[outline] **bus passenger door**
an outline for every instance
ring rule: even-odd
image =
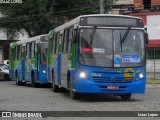
[[[25,62],[24,60],[25,64],[25,72],[24,70],[25,74],[25,80],[27,81],[31,81],[30,74],[30,58],[29,60],[30,54],[30,43],[27,43],[26,46],[26,51]]]
[[[68,87],[68,83],[67,79],[68,79],[67,75],[70,70],[71,66],[71,46],[73,34],[72,36],[73,29],[72,26],[71,28],[65,30],[64,32],[64,36],[62,42],[62,49],[61,64],[61,83],[62,87],[68,88],[66,87]]]
[[[61,85],[61,73],[60,75],[61,71],[61,40],[63,36],[61,35],[60,37],[60,33],[58,33],[54,35],[53,46],[52,54],[53,53],[51,60],[52,58],[53,66],[50,67],[52,67],[51,74],[55,74],[50,76],[53,76],[50,78],[54,79],[55,86],[56,85]],[[52,69],[53,71],[55,73],[52,73]],[[55,78],[52,78],[53,77]]]
[[[35,68],[36,68],[34,72],[35,81],[38,83],[40,82],[40,74],[42,65],[41,64],[41,43],[38,43],[34,46],[36,46],[35,49],[36,53],[35,51],[35,61],[34,65],[35,63]]]

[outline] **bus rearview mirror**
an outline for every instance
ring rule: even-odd
[[[145,36],[146,44],[148,44],[148,38],[149,40],[148,33],[145,33]]]

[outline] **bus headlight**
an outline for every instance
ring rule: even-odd
[[[145,76],[141,73],[139,75],[140,80],[141,79]]]
[[[43,71],[44,75],[46,72],[44,69]]]
[[[81,78],[85,78],[86,77],[86,73],[84,72],[80,72],[80,76]]]

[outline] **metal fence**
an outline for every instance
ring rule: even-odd
[[[158,47],[154,47],[156,48],[147,48],[147,61],[146,66],[147,78],[149,78],[160,79],[160,48]]]

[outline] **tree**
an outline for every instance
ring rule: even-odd
[[[53,28],[52,25],[53,25],[52,20],[52,4],[53,0],[23,0],[23,3],[21,4],[0,4],[0,11],[4,17],[0,18],[0,28],[4,28],[6,29],[9,36],[15,36],[17,32],[18,32],[22,29],[25,29],[30,37],[42,34],[46,34],[47,33]]]
[[[24,0],[22,2],[24,3],[20,4],[0,4],[0,12],[4,15],[3,18],[0,18],[0,28],[5,28],[8,32],[8,36],[11,36],[11,38],[16,35],[16,33],[20,31],[21,29],[25,29],[30,37],[38,35],[43,34],[49,33],[50,30],[62,24],[67,20],[70,20],[80,15],[89,14],[99,14],[99,0]],[[104,0],[104,2],[105,14],[110,9],[111,1],[113,0]]]
[[[80,15],[91,14],[99,14],[99,0],[54,0],[53,13],[53,14],[55,17],[56,20],[57,18],[57,23],[55,24],[59,25],[61,24],[66,20],[70,20]],[[103,12],[107,13],[110,9],[111,3],[112,5],[112,0],[104,0],[104,5],[105,11]]]

